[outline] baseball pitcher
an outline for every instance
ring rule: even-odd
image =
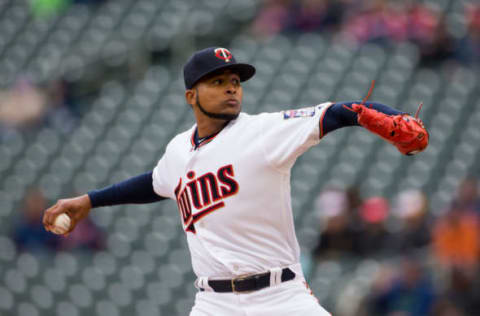
[[[411,155],[426,149],[429,136],[417,113],[414,117],[381,104],[363,101],[335,103],[327,102],[305,108],[253,115],[242,112],[242,83],[255,75],[255,69],[252,65],[237,62],[229,49],[212,47],[196,52],[184,65],[185,97],[194,112],[196,123],[190,129],[175,136],[169,143],[153,171],[78,197],[60,200],[45,212],[43,222],[46,229],[54,231],[56,217],[65,213],[71,218],[70,233],[78,222],[87,216],[92,208],[131,203],[151,203],[169,198],[175,200],[178,206],[181,224],[187,239],[198,290],[190,316],[330,315],[311,293],[304,279],[299,261],[299,247],[295,233],[290,194],[290,173],[296,159],[332,131],[347,126],[362,126],[393,144],[402,154]]]

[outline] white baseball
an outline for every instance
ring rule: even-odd
[[[62,234],[66,233],[69,229],[71,224],[71,220],[69,216],[66,214],[64,213],[57,216],[54,222],[54,227],[52,231],[53,233],[58,234]]]

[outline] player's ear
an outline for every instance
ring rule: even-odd
[[[196,90],[194,89],[187,89],[185,92],[185,97],[187,104],[191,105],[193,107],[194,104],[196,99]]]

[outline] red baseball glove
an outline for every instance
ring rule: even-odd
[[[422,105],[421,103],[414,118],[408,114],[398,115],[388,115],[367,107],[362,104],[353,104],[352,109],[358,114],[357,119],[359,124],[374,133],[393,144],[402,154],[409,155],[414,155],[424,150],[428,145],[429,139],[429,135],[422,121],[417,117]]]

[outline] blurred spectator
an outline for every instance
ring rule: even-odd
[[[45,90],[38,87],[26,79],[19,79],[10,90],[0,92],[0,126],[4,129],[30,130],[45,124],[65,133],[71,132],[77,120],[73,110],[75,103],[69,92],[69,88],[66,82],[61,80],[56,80],[49,83]]]
[[[444,294],[448,300],[461,307],[466,314],[476,314],[480,308],[480,278],[478,272],[479,268],[480,242],[480,231],[479,210],[477,181],[474,179],[466,179],[460,183],[455,197],[446,213],[437,220],[434,226],[433,233],[433,251],[435,259],[440,263],[440,267],[439,272],[445,277],[446,289]]]
[[[291,4],[292,0],[265,0],[263,5],[254,21],[253,20],[252,30],[253,34],[258,37],[268,37],[276,34],[283,31],[287,27],[289,23],[289,8]]]
[[[63,237],[59,243],[59,247],[63,250],[100,250],[105,248],[105,236],[103,232],[98,228],[90,218],[86,218],[86,219],[82,221],[76,226],[75,230],[70,233],[67,237]]]
[[[480,214],[480,198],[478,194],[478,181],[474,178],[467,178],[461,182],[456,193],[456,198],[452,201],[453,207],[459,208],[464,210],[468,210],[478,214]]]
[[[12,236],[19,249],[31,252],[49,250],[91,250],[104,249],[105,241],[104,235],[89,218],[79,223],[74,231],[66,237],[53,234],[45,230],[42,222],[44,212],[48,204],[41,190],[37,188],[31,188],[28,192],[25,198],[24,206],[22,211],[18,213],[18,217],[13,227]]]
[[[454,267],[456,266],[469,269],[475,266],[478,262],[480,247],[480,228],[477,214],[469,210],[458,207],[454,204],[451,209],[434,224],[433,235],[433,249],[435,256],[439,262],[448,267]]]
[[[464,63],[480,63],[480,5],[472,6],[467,9],[466,16],[468,27],[468,31],[466,35],[459,41],[456,53],[457,57]]]
[[[358,215],[359,209],[363,203],[359,190],[357,185],[354,185],[348,188],[347,188],[346,192],[348,207],[347,211],[348,211],[350,216],[355,219],[354,222],[358,219]]]
[[[319,195],[315,203],[315,209],[321,219],[323,226],[317,245],[313,252],[316,258],[334,257],[347,254],[352,254],[357,252],[356,247],[356,234],[351,224],[351,217],[348,210],[349,205],[347,196],[344,191],[331,189],[323,192]]]
[[[48,98],[47,100],[48,106],[47,114],[45,118],[46,124],[57,130],[67,133],[71,132],[75,125],[76,121],[75,105],[75,100],[70,94],[68,82],[64,80],[54,80],[48,84],[46,89]]]
[[[431,315],[440,316],[465,316],[465,313],[455,304],[449,300],[444,298],[441,298],[436,301],[432,311]]]
[[[19,250],[32,251],[30,252],[41,251],[47,249],[54,250],[58,249],[60,239],[53,234],[45,230],[42,223],[43,212],[47,207],[47,202],[42,192],[37,188],[31,188],[25,196],[23,209],[19,212],[16,221],[13,226],[13,238],[16,243]]]
[[[32,13],[36,18],[45,18],[47,19],[55,16],[67,10],[72,3],[76,4],[95,5],[99,5],[107,0],[29,0],[30,5]]]
[[[390,237],[385,226],[385,222],[389,214],[389,209],[390,207],[388,201],[382,197],[372,197],[364,201],[364,202],[360,208],[361,228],[360,234],[357,237],[359,253],[363,256],[368,256],[381,254],[386,250],[391,249],[390,244]]]
[[[439,17],[437,13],[430,8],[420,3],[412,3],[411,5],[406,7],[408,21],[406,25],[407,31],[407,35],[408,39],[421,46],[424,45],[429,45],[434,39],[437,27],[439,24]]]
[[[316,32],[335,31],[341,23],[342,18],[346,1],[320,0],[303,0],[299,1],[285,0],[267,0],[264,3],[253,23],[252,32],[258,37],[268,37],[283,32],[291,32],[294,34],[300,32]]]
[[[466,179],[460,184],[456,194],[456,198],[452,202],[449,210],[441,217],[437,221],[434,226],[433,235],[433,248],[436,258],[444,265],[448,267],[458,267],[468,269],[473,268],[478,262],[480,251],[480,233],[478,187],[475,179]]]
[[[30,0],[31,9],[34,16],[38,18],[47,18],[55,15],[61,12],[67,8],[71,1],[69,0]]]
[[[65,237],[62,236],[59,246],[60,249],[68,251],[95,251],[105,249],[106,245],[106,237],[104,231],[99,228],[94,222],[91,217],[86,217],[85,219],[78,223],[74,230],[67,236]]]
[[[343,1],[321,0],[301,0],[303,1],[294,2],[289,10],[289,31],[300,32],[335,31],[336,27],[340,25],[343,12]]]
[[[402,7],[397,7],[395,3],[390,3],[385,0],[368,1],[361,11],[352,13],[347,16],[343,32],[343,36],[352,41],[359,43],[371,42],[386,43],[392,39],[399,40],[404,40],[406,37],[407,16]]]
[[[0,123],[6,128],[26,128],[37,125],[43,118],[47,110],[46,103],[46,98],[45,94],[26,79],[21,79],[15,83],[11,90],[4,91],[0,92]]]
[[[436,66],[445,61],[451,59],[455,56],[455,45],[452,37],[448,31],[446,25],[445,20],[441,20],[435,28],[433,28],[433,33],[423,40],[415,42],[418,46],[420,50],[420,65],[427,67]]]
[[[258,37],[267,37],[282,33],[290,33],[294,35],[303,32],[318,32],[333,35],[340,38],[360,45],[369,42],[373,42],[387,45],[393,42],[399,42],[410,41],[419,48],[420,56],[420,65],[428,67],[435,66],[442,62],[456,58],[466,63],[473,63],[480,62],[480,5],[473,5],[467,6],[465,17],[468,27],[468,32],[460,41],[456,41],[447,28],[446,17],[433,5],[416,1],[366,0],[361,1],[345,0],[338,1],[328,0],[303,0],[299,1],[285,0],[266,0],[252,24],[252,33]]]
[[[408,253],[413,250],[417,250],[427,246],[430,242],[430,224],[428,221],[428,202],[427,198],[423,192],[416,190],[408,190],[402,192],[397,196],[395,206],[393,209],[393,213],[398,221],[398,227],[393,235],[395,247],[395,252],[400,253]]]
[[[444,294],[445,298],[452,302],[456,306],[467,315],[477,315],[480,310],[480,279],[478,273],[478,268],[470,269],[456,267],[447,272],[448,279],[447,288]]]
[[[434,289],[432,283],[429,278],[424,269],[417,261],[410,258],[405,258],[402,263],[398,272],[387,266],[382,268],[373,283],[370,297],[367,299],[368,303],[369,315],[394,316],[421,316],[430,315],[434,301]]]
[[[362,202],[357,190],[351,189],[346,191],[330,189],[325,191],[320,194],[315,203],[315,208],[319,215],[323,226],[319,238],[317,245],[313,251],[313,255],[318,259],[327,257],[328,258],[350,255],[363,256],[374,256],[383,254],[387,250],[394,250],[393,241],[389,233],[386,228],[386,220],[389,214],[389,203],[384,197],[373,197]],[[411,228],[416,227],[418,219],[412,219]],[[416,243],[409,240],[408,243]],[[424,245],[425,241],[420,243]]]
[[[419,46],[422,55],[426,59],[431,58],[437,60],[452,56],[453,50],[453,43],[446,31],[444,23],[440,24],[438,13],[425,5],[420,3],[397,2],[382,0],[375,0],[367,3],[363,10],[357,13],[353,13],[347,20],[344,30],[343,35],[358,43],[373,42],[386,44],[393,41],[398,42],[408,40]]]

